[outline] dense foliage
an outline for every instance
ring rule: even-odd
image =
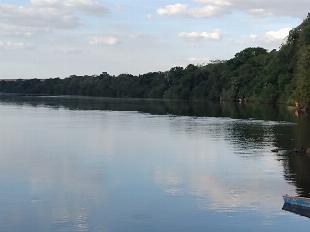
[[[304,106],[310,105],[310,13],[302,24],[291,31],[287,40],[278,51],[274,50],[269,52],[263,48],[248,48],[238,53],[231,60],[213,62],[204,66],[189,65],[185,68],[175,67],[166,72],[154,72],[136,76],[125,74],[114,76],[104,73],[97,76],[74,76],[64,79],[59,78],[43,80],[37,79],[28,80],[0,81],[0,91],[4,93],[57,95],[77,95],[110,97],[157,98],[186,99],[200,100],[211,99],[243,100],[275,103],[280,102],[298,103]]]

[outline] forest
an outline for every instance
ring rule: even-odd
[[[153,98],[199,100],[214,100],[243,101],[267,103],[276,103],[297,104],[303,108],[308,108],[310,104],[310,13],[303,23],[291,31],[288,37],[278,50],[267,51],[266,49],[258,47],[248,48],[238,53],[231,59],[223,61],[214,61],[206,65],[189,65],[185,68],[181,67],[174,67],[165,72],[154,72],[138,75],[123,74],[116,76],[104,72],[99,75],[89,76],[79,76],[73,75],[64,79],[57,78],[45,79],[21,79],[13,81],[4,80],[0,81],[0,93],[36,95],[70,95],[93,96],[120,98]]]

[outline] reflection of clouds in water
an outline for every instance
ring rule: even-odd
[[[284,181],[280,181],[283,177],[283,168],[277,158],[270,151],[274,148],[274,134],[273,127],[282,126],[291,126],[291,123],[254,120],[239,120],[223,118],[201,118],[197,119],[188,117],[183,117],[172,122],[172,126],[178,130],[179,154],[178,159],[184,159],[181,164],[172,159],[167,159],[166,167],[159,167],[155,173],[155,182],[169,195],[186,195],[194,198],[200,209],[212,209],[218,211],[250,210],[269,211],[277,211],[282,205],[282,195],[288,191],[295,192],[294,187],[290,186]],[[253,134],[257,133],[263,139],[247,137],[249,131],[254,128]],[[239,136],[240,127],[245,128],[244,133]]]
[[[289,188],[283,179],[281,163],[276,161],[276,156],[270,153],[272,141],[274,123],[261,121],[253,122],[223,118],[204,118],[156,116],[124,112],[87,112],[59,110],[55,111],[42,108],[31,109],[26,108],[20,117],[20,110],[16,109],[13,117],[0,111],[0,127],[3,135],[0,141],[0,180],[1,184],[0,195],[1,202],[5,202],[5,197],[15,204],[18,199],[25,203],[10,208],[9,216],[14,224],[22,225],[29,208],[34,218],[44,225],[53,222],[51,226],[57,231],[83,231],[92,230],[92,224],[109,224],[109,218],[116,218],[120,215],[127,220],[133,214],[136,221],[148,220],[144,212],[149,213],[155,221],[155,216],[144,202],[150,197],[155,205],[166,196],[174,208],[194,212],[211,210],[213,211],[238,212],[254,210],[265,212],[276,208],[278,213],[282,203],[281,197]],[[267,140],[250,138],[244,147],[240,145],[247,137],[248,128],[261,128],[261,133],[269,136]],[[13,191],[8,189],[19,185],[21,195],[5,196]],[[180,200],[189,208],[178,208],[173,198]],[[163,195],[154,190],[154,182],[157,190],[162,188]],[[169,212],[164,212],[162,217],[168,217]],[[137,209],[139,204],[143,205],[143,210]],[[6,180],[10,180],[9,186],[4,185]],[[250,155],[244,157],[241,152]],[[142,201],[141,196],[147,197]]]
[[[104,182],[103,158],[97,153],[102,150],[107,154],[113,153],[113,147],[107,146],[111,140],[107,138],[101,142],[97,141],[101,138],[91,138],[90,133],[95,131],[82,121],[78,122],[79,118],[69,113],[50,110],[42,110],[34,113],[33,110],[23,109],[23,114],[14,114],[14,108],[6,112],[2,110],[1,118],[5,123],[0,123],[1,130],[7,135],[0,138],[0,182],[2,187],[0,191],[0,202],[10,202],[14,205],[8,208],[4,220],[10,222],[9,217],[16,220],[11,225],[26,224],[25,209],[31,210],[37,219],[37,224],[52,224],[57,227],[56,231],[78,231],[89,231],[88,223],[90,211],[94,206],[102,203],[106,196]],[[18,133],[10,128],[20,128]],[[72,127],[75,123],[79,125],[78,129]],[[5,184],[9,179],[10,185]],[[72,129],[78,133],[73,134]]]
[[[167,194],[174,196],[182,195],[183,193],[182,180],[178,174],[172,171],[169,172],[164,174],[160,172],[155,172],[154,179],[155,179],[155,183],[161,186]]]
[[[83,170],[80,165],[81,160],[66,159],[65,157],[55,160],[42,155],[39,160],[35,159],[26,159],[23,165],[23,169],[16,170],[13,165],[6,166],[5,160],[1,159],[1,170],[7,173],[15,173],[10,175],[19,182],[23,182],[23,188],[22,192],[28,192],[27,196],[22,196],[23,205],[13,207],[11,212],[6,212],[10,215],[15,215],[20,221],[24,221],[23,208],[26,205],[36,211],[38,219],[52,224],[56,231],[89,231],[88,221],[91,208],[96,205],[102,203],[105,197],[103,176],[98,175],[98,170],[91,171],[91,165],[89,168],[90,170]],[[12,201],[12,196],[9,195],[11,190],[8,189],[5,197]],[[8,167],[2,169],[2,165]],[[87,207],[87,209],[81,209],[81,207]],[[17,225],[22,223],[13,223]],[[23,177],[26,172],[27,174]]]
[[[163,190],[167,194],[173,196],[190,196],[195,198],[199,208],[204,209],[210,209],[218,211],[251,210],[260,210],[267,211],[277,209],[282,206],[282,196],[287,190],[287,185],[284,183],[277,183],[276,180],[266,180],[263,178],[252,179],[234,180],[230,178],[212,176],[202,172],[192,170],[192,174],[188,172],[188,176],[183,176],[179,174],[182,172],[167,173],[155,172],[155,181]]]
[[[195,177],[190,184],[191,194],[199,198],[200,207],[217,210],[232,210],[241,208],[244,210],[255,210],[258,208],[269,209],[276,208],[283,203],[281,197],[286,189],[279,185],[275,188],[273,185],[274,183],[265,182],[262,180],[253,180],[248,183],[242,184],[231,181],[229,182],[218,179],[208,176],[201,176],[199,177]]]

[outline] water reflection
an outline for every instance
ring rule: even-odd
[[[45,231],[168,231],[206,231],[247,231],[251,229],[255,231],[288,231],[298,224],[302,231],[307,231],[310,222],[290,218],[289,214],[281,213],[282,194],[298,194],[302,196],[310,196],[310,163],[309,157],[292,154],[290,150],[300,146],[309,146],[309,122],[305,119],[299,119],[283,107],[256,106],[250,105],[217,104],[208,102],[194,102],[124,99],[37,97],[15,97],[1,96],[0,101],[0,147],[0,202],[3,206],[0,210],[0,230],[21,231],[21,224],[28,231],[34,231],[38,228]],[[278,153],[270,152],[276,149]]]
[[[160,171],[155,172],[155,180],[162,188],[166,194],[174,196],[192,196],[198,200],[197,203],[201,209],[213,209],[220,212],[253,211],[257,209],[258,204],[264,212],[272,210],[282,205],[282,200],[281,196],[287,191],[294,191],[293,189],[287,190],[287,185],[280,181],[282,173],[282,168],[276,157],[269,151],[273,148],[271,139],[270,141],[267,136],[263,144],[260,140],[251,139],[251,132],[247,140],[231,132],[236,130],[237,125],[248,128],[266,127],[261,130],[273,131],[270,128],[281,126],[292,126],[292,124],[280,123],[274,123],[259,121],[254,121],[253,124],[243,120],[235,120],[223,118],[194,119],[184,118],[180,118],[173,122],[172,126],[183,136],[187,135],[185,141],[181,141],[191,147],[187,149],[183,146],[183,152],[186,160],[182,166],[175,160],[165,160],[166,165],[160,167]],[[256,130],[250,130],[256,139]],[[232,150],[236,155],[231,155]],[[251,177],[247,174],[251,171]]]
[[[284,204],[282,209],[285,211],[286,211],[302,216],[309,218],[310,218],[310,210],[308,209],[307,209],[300,207],[293,206],[288,204]]]
[[[64,108],[72,110],[99,110],[122,111],[135,111],[159,115],[168,115],[166,114],[182,116],[209,117],[227,117],[239,119],[247,119],[254,118],[263,120],[282,121],[294,121],[295,115],[288,111],[286,106],[279,106],[263,105],[259,107],[251,104],[245,105],[226,103],[225,102],[220,104],[212,102],[197,101],[193,102],[175,100],[143,99],[117,99],[105,98],[83,97],[47,97],[17,96],[0,95],[0,99],[2,103],[11,103],[21,105],[42,106],[46,106],[54,108]]]

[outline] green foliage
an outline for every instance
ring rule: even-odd
[[[214,61],[204,66],[189,65],[185,68],[175,67],[166,72],[153,72],[137,76],[126,74],[115,76],[104,73],[97,76],[73,76],[63,79],[58,78],[43,80],[38,79],[10,81],[0,81],[0,92],[7,93],[51,95],[77,95],[111,97],[123,98],[127,97],[138,98],[161,98],[182,99],[203,100],[210,99],[215,100],[224,99],[237,101],[241,98],[253,101],[274,103],[279,102],[298,102],[302,105],[310,105],[310,14],[302,24],[290,32],[286,42],[281,47],[279,51],[273,50],[269,52],[263,48],[248,48],[236,54],[234,58],[226,61]]]

